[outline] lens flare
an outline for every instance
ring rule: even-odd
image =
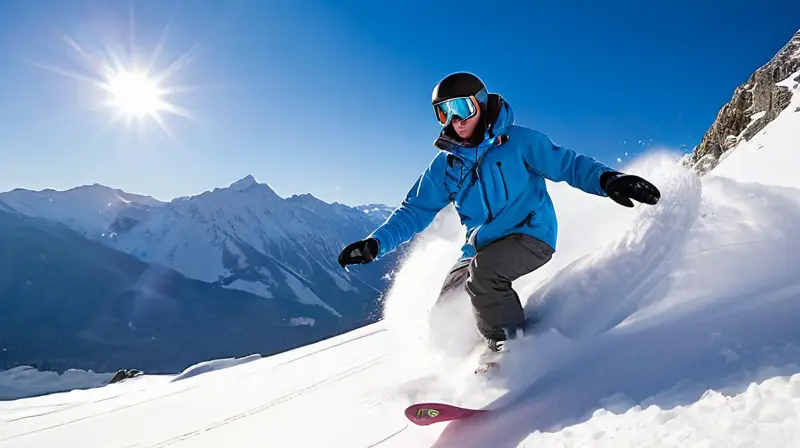
[[[73,50],[85,67],[85,71],[61,68],[53,65],[38,63],[32,64],[48,71],[87,83],[97,90],[97,97],[92,103],[96,109],[108,112],[110,117],[106,127],[123,120],[129,128],[133,119],[143,124],[150,120],[155,122],[165,133],[172,135],[166,121],[166,114],[192,119],[193,117],[189,110],[178,106],[169,97],[174,94],[195,92],[200,88],[193,86],[179,86],[172,83],[170,78],[191,61],[191,54],[197,44],[188,51],[173,59],[160,70],[156,70],[156,61],[162,54],[169,26],[167,26],[157,45],[149,57],[143,58],[132,50],[127,51],[113,48],[112,42],[100,42],[97,49],[80,44],[68,35],[63,35],[62,40]],[[134,42],[130,42],[129,49],[137,48]],[[140,60],[146,60],[147,64],[141,64]]]

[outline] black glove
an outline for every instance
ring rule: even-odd
[[[343,267],[350,264],[365,264],[371,262],[377,257],[379,250],[378,241],[373,238],[368,238],[368,239],[355,242],[350,244],[343,249],[340,254],[338,260],[339,264]]]
[[[655,186],[646,180],[638,176],[625,174],[616,172],[606,172],[601,175],[600,183],[604,190],[612,200],[626,207],[633,207],[634,205],[631,199],[654,206],[660,198],[660,192]]]

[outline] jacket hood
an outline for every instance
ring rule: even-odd
[[[509,103],[498,94],[493,93],[489,95],[486,110],[482,110],[483,117],[483,123],[478,126],[475,130],[483,129],[483,138],[480,142],[470,141],[464,141],[459,138],[453,129],[451,124],[445,127],[435,141],[434,146],[440,149],[454,154],[460,156],[467,148],[488,147],[495,145],[495,139],[500,138],[501,141],[508,128],[514,124],[514,116],[513,111]],[[487,141],[491,144],[486,145]],[[470,153],[474,153],[473,149]]]

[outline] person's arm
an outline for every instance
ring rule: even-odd
[[[556,182],[565,181],[571,186],[587,193],[605,197],[607,196],[603,183],[615,170],[585,155],[579,154],[572,150],[555,144],[546,136],[534,130],[528,130],[528,146],[525,156],[525,160],[528,165],[549,180]],[[609,173],[605,177],[603,173]]]
[[[444,183],[444,174],[446,159],[445,153],[439,153],[410,189],[402,202],[393,212],[386,221],[369,236],[377,240],[379,249],[378,258],[395,250],[398,246],[412,238],[416,234],[424,230],[433,220],[438,212],[451,202]]]
[[[638,176],[621,173],[599,162],[592,158],[575,152],[569,149],[553,144],[551,140],[539,132],[529,130],[528,149],[525,154],[525,162],[546,178],[556,182],[565,181],[570,185],[587,193],[610,198],[619,204],[629,208],[634,206],[633,200],[651,205],[655,205],[660,199],[661,194],[657,187],[648,181]]]

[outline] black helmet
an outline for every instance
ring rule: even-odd
[[[465,72],[458,72],[449,75],[442,79],[434,88],[432,94],[432,105],[445,100],[460,97],[468,97],[474,95],[484,109],[486,106],[487,98],[485,85],[478,77],[473,74]],[[481,91],[485,92],[479,95]]]

